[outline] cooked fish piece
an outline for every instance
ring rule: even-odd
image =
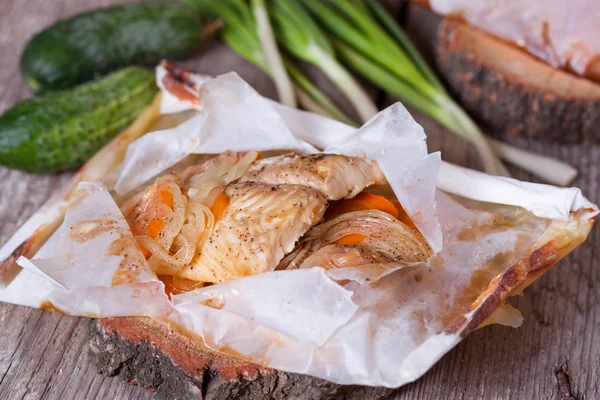
[[[353,197],[369,186],[386,184],[386,179],[376,162],[361,158],[330,154],[316,154],[310,155],[292,153],[279,156],[256,160],[239,181],[251,181],[272,184],[295,184],[310,187],[320,192],[329,200],[336,200]]]
[[[221,282],[274,270],[284,255],[292,250],[300,237],[323,217],[327,202],[319,192],[311,188],[299,185],[273,185],[249,182],[228,185],[225,190],[230,199],[229,204],[217,222],[205,245],[200,250],[195,260],[179,274],[183,278],[207,282]]]

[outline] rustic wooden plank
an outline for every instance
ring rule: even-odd
[[[573,396],[578,399],[600,398],[600,346],[595,339],[600,331],[600,292],[594,289],[600,282],[600,273],[595,267],[600,264],[600,236],[596,228],[586,244],[528,289],[523,297],[512,302],[522,311],[526,319],[524,325],[518,329],[494,326],[475,332],[446,356],[422,379],[397,391],[391,399],[461,399],[558,398],[556,369],[566,360]],[[87,320],[23,307],[0,304],[0,398],[129,399],[152,399],[152,394],[140,388],[98,374],[88,363],[86,346]],[[18,56],[25,42],[33,33],[56,19],[96,6],[119,2],[114,0],[65,0],[49,2],[41,0],[26,0],[17,2],[0,2],[0,77],[0,112],[29,94],[18,73]],[[4,242],[17,227],[42,204],[56,186],[68,179],[69,174],[35,176],[0,168],[0,243]],[[600,147],[560,146],[510,139],[516,144],[567,160],[579,168],[582,174],[576,183],[593,201],[600,202]],[[274,97],[274,89],[268,77],[218,43],[212,42],[199,57],[183,64],[200,72],[217,75],[233,69],[264,95]],[[415,116],[429,134],[429,145],[432,150],[443,150],[444,158],[458,164],[478,167],[477,158],[468,144],[452,136],[430,120],[416,112]],[[320,75],[314,80],[332,93],[331,83]],[[517,177],[529,179],[529,175],[513,169]],[[349,109],[349,103],[341,101],[343,108]]]

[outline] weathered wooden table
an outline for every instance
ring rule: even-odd
[[[493,326],[476,331],[447,355],[421,379],[394,392],[390,399],[600,399],[600,234],[596,228],[588,241],[527,290],[524,297],[513,299],[512,304],[521,310],[525,318],[523,326],[517,329]],[[152,393],[110,377],[99,375],[88,362],[86,345],[87,319],[0,303],[0,399],[152,399]],[[32,34],[56,20],[90,8],[118,2],[114,0],[0,0],[0,113],[29,95],[18,69],[19,53]],[[52,193],[59,183],[66,181],[70,175],[30,175],[0,167],[0,243],[4,242]],[[600,147],[562,146],[529,142],[513,137],[512,143],[571,162],[581,173],[576,183],[592,201],[600,202]],[[269,79],[220,43],[215,42],[200,50],[198,56],[183,64],[203,73],[216,74],[234,70],[264,95],[274,97],[275,91]],[[418,113],[413,113],[428,133],[430,150],[443,150],[443,156],[447,161],[478,168],[477,158],[466,143],[456,138]],[[373,96],[384,106],[394,101],[373,89]],[[315,79],[338,98],[330,83],[316,74]],[[533,180],[528,174],[513,169],[516,178]],[[347,102],[340,101],[346,110],[350,108]]]

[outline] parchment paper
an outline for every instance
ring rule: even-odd
[[[313,375],[338,383],[397,387],[418,378],[469,331],[469,322],[482,313],[472,306],[468,297],[480,294],[472,282],[473,275],[483,273],[501,274],[533,247],[542,245],[555,235],[582,240],[588,233],[598,209],[584,198],[578,189],[565,189],[494,177],[441,162],[440,153],[427,154],[425,133],[400,103],[396,103],[356,129],[321,116],[291,109],[263,98],[233,72],[214,78],[194,77],[200,103],[182,101],[166,92],[161,110],[166,113],[195,109],[198,114],[175,128],[150,133],[131,144],[114,185],[109,187],[103,182],[81,182],[63,223],[33,259],[20,258],[18,262],[24,269],[6,288],[0,289],[0,300],[34,307],[49,306],[69,314],[99,317],[118,316],[152,316],[192,333],[214,350],[234,351],[255,362],[278,369]],[[134,242],[126,222],[110,192],[122,195],[151,179],[191,154],[217,154],[227,150],[272,150],[276,149],[331,152],[376,159],[397,197],[436,254],[426,262],[408,265],[371,266],[330,270],[319,268],[271,272],[198,289],[167,299],[163,285],[152,272]],[[20,241],[11,239],[0,252],[7,256]],[[508,229],[485,229],[500,219],[507,221]],[[504,322],[517,326],[520,317],[508,312],[513,318]],[[156,71],[159,84],[166,73],[160,66]],[[47,217],[47,211],[41,211],[32,224]]]

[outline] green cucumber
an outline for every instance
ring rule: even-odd
[[[112,138],[127,127],[145,107],[151,103],[157,91],[153,71],[142,67],[127,67],[95,81],[89,82],[68,90],[48,93],[17,104],[0,117],[0,165],[31,172],[55,172],[75,168],[85,162]]]
[[[170,2],[159,2],[151,1],[110,7],[86,12],[56,23],[33,37],[27,45],[21,57],[21,71],[25,80],[34,92],[42,92],[65,89],[102,76],[119,68],[131,65],[141,65],[154,66],[164,59],[175,59],[189,54],[199,43],[202,37],[202,23],[190,8]]]

